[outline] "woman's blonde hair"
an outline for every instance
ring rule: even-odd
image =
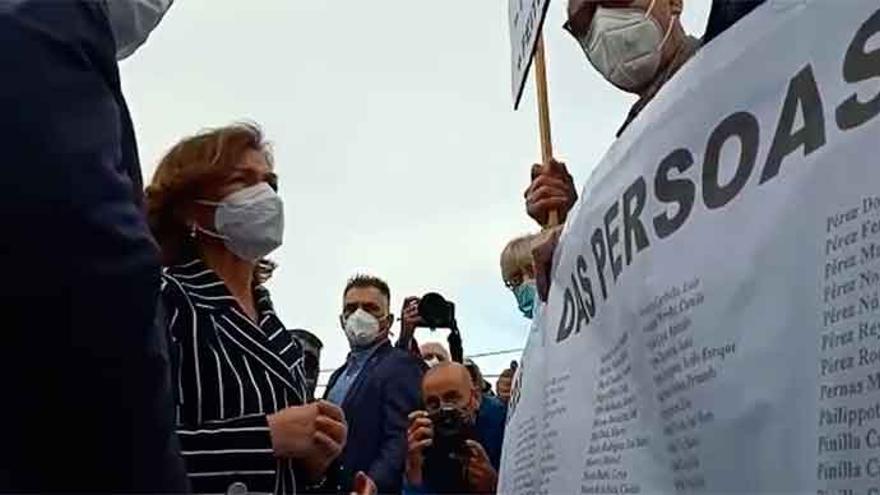
[[[528,234],[516,238],[512,240],[506,245],[501,254],[500,263],[502,277],[506,285],[513,285],[517,279],[521,279],[524,273],[533,273],[532,262],[533,262],[532,253],[532,240],[536,234]]]
[[[516,238],[512,240],[506,245],[501,254],[500,262],[502,277],[505,283],[510,286],[520,282],[524,276],[534,277],[533,257],[532,253],[535,248],[540,245],[549,237],[553,234],[556,229],[548,229],[535,233],[527,234]]]
[[[250,123],[241,123],[209,130],[181,140],[161,160],[146,191],[146,203],[149,226],[161,249],[163,262],[166,266],[185,261],[186,257],[194,255],[191,237],[191,227],[181,215],[188,203],[201,198],[203,188],[212,181],[222,179],[242,158],[247,151],[254,150],[262,152],[271,166],[272,155],[259,127]]]

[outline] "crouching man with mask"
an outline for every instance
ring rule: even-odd
[[[494,441],[499,446],[504,438],[488,438],[487,435],[503,435],[503,430],[480,431],[477,422],[479,406],[479,389],[474,386],[467,368],[460,363],[446,362],[437,365],[427,371],[422,383],[422,391],[425,409],[411,413],[407,439],[408,453],[407,457],[405,494],[438,493],[496,493],[498,465],[491,461],[484,445]]]
[[[341,457],[340,475],[343,488],[347,488],[353,474],[362,471],[374,481],[379,493],[400,493],[406,453],[406,434],[409,414],[418,408],[422,369],[422,363],[408,351],[393,347],[387,335],[395,317],[389,312],[390,292],[388,285],[377,277],[359,275],[349,280],[343,293],[343,305],[340,323],[352,347],[345,364],[332,375],[327,388],[326,399],[342,407],[348,423],[348,443]]]

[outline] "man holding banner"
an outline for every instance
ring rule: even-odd
[[[618,137],[654,97],[662,86],[690,59],[700,46],[700,40],[686,34],[680,20],[683,0],[635,0],[627,2],[610,2],[598,0],[568,0],[568,20],[564,27],[579,43],[591,64],[613,85],[624,91],[637,94],[640,98],[631,109],[623,125],[617,132]]]
[[[680,20],[684,0],[627,0],[618,2],[597,0],[569,0],[567,5],[568,19],[564,27],[580,44],[587,58],[608,81],[623,90],[636,93],[641,97],[632,107],[623,125],[617,132],[617,138],[652,100],[659,91],[697,51],[701,44],[709,42],[764,2],[764,0],[714,0],[704,38],[700,40],[686,34]],[[552,160],[548,166],[533,165],[531,174],[532,182],[524,193],[528,215],[545,226],[550,213],[556,211],[562,222],[578,198],[572,178],[564,164]],[[538,265],[536,272],[540,295],[545,298],[548,283],[546,269],[555,246],[556,235],[536,253]]]
[[[785,9],[761,7],[740,22],[742,26],[700,50],[611,148],[587,183],[558,244],[548,301],[535,325],[511,405],[499,484],[501,493],[764,493],[877,494],[880,477],[880,226],[880,168],[876,167],[880,124],[880,7],[875,0],[802,0]]]

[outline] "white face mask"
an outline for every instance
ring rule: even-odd
[[[381,326],[379,320],[374,316],[360,308],[359,308],[344,321],[344,330],[352,348],[361,348],[368,347],[376,341],[381,331]]]
[[[235,191],[220,202],[198,201],[202,204],[216,206],[214,223],[216,233],[196,226],[198,230],[211,236],[222,239],[229,250],[240,258],[247,261],[255,261],[269,254],[282,244],[284,226],[283,201],[266,182]]]
[[[109,21],[116,43],[117,60],[121,60],[131,55],[144,43],[149,35],[155,28],[171,5],[174,0],[106,0]]]
[[[629,8],[606,8],[599,6],[596,11],[589,32],[578,40],[591,63],[609,82],[626,91],[635,92],[648,85],[656,77],[662,58],[662,49],[671,33],[674,22],[670,22],[666,34],[650,13],[654,5],[653,1],[647,11]]]

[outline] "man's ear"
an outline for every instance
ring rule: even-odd
[[[394,326],[394,313],[388,313],[388,315],[379,322],[381,329],[386,333],[391,333],[391,327]]]
[[[481,391],[479,386],[475,386],[471,388],[471,399],[474,405],[474,411],[479,410],[480,404],[481,395]]]

